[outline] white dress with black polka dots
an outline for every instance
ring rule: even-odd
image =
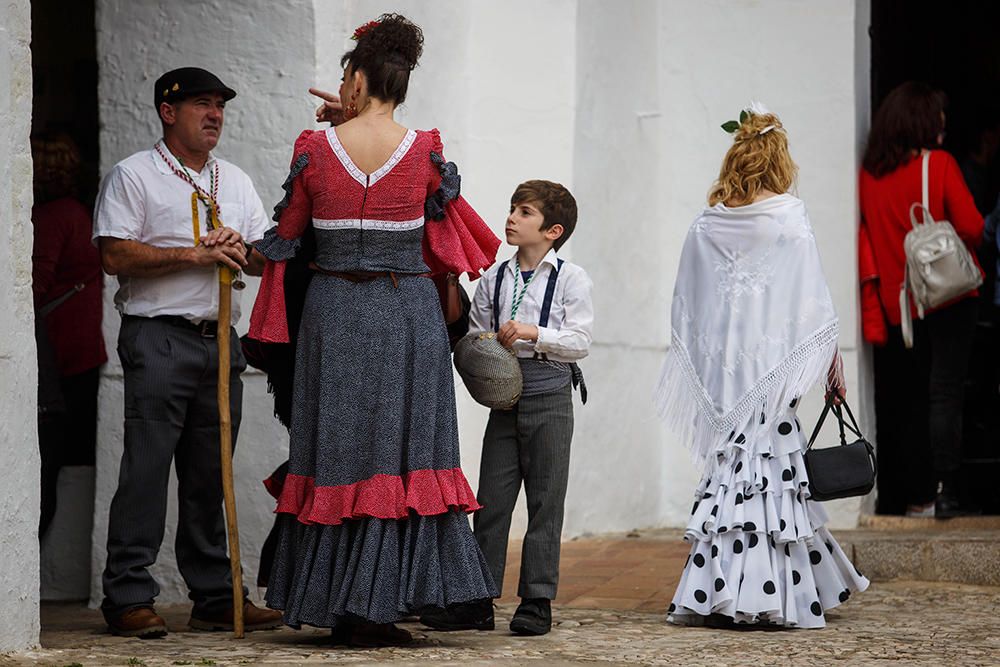
[[[828,517],[821,505],[809,499],[808,481],[802,455],[807,440],[796,417],[797,400],[792,399],[770,419],[762,405],[742,427],[722,437],[695,494],[696,500],[684,538],[694,544],[668,612],[668,621],[679,624],[701,624],[706,616],[718,614],[741,624],[765,624],[804,628],[825,627],[824,612],[845,602],[853,592],[864,591],[870,582],[856,570],[825,526]]]

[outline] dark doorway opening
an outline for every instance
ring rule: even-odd
[[[945,148],[958,160],[980,212],[985,215],[996,208],[1000,186],[1000,42],[996,37],[996,26],[1000,25],[1000,3],[962,0],[946,3],[930,0],[873,0],[871,22],[871,99],[873,112],[892,89],[906,81],[922,81],[942,90],[949,96]],[[1000,515],[1000,485],[996,484],[1000,468],[1000,310],[993,304],[997,257],[996,248],[982,247],[979,252],[982,267],[988,273],[981,292],[979,318],[965,400],[963,456],[963,483],[987,513]]]
[[[69,3],[56,0],[31,0],[33,89],[32,136],[35,141],[62,142],[67,136],[79,151],[78,189],[75,196],[88,210],[92,210],[98,184],[99,164],[98,83],[94,0],[78,0]],[[68,405],[68,416],[56,432],[51,425],[44,431],[40,420],[40,433],[58,433],[57,437],[42,437],[43,479],[43,494],[47,494],[43,507],[45,531],[41,541],[41,594],[43,600],[83,600],[90,597],[91,534],[94,502],[94,452],[78,450],[92,447],[87,438],[76,438],[74,431],[87,427],[73,418],[80,412],[77,394],[72,394],[75,405]],[[53,507],[53,488],[55,513],[45,512],[45,507]]]

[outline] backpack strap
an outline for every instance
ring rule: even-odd
[[[499,265],[495,282],[493,301],[493,323],[494,333],[499,332],[500,325],[499,321],[500,309],[500,304],[501,286],[509,260],[506,260]]]
[[[930,150],[924,152],[922,159],[922,205],[929,216],[929,172]]]
[[[901,332],[905,348],[910,349],[913,347],[913,326],[911,309],[909,295],[909,263],[908,260],[904,265],[904,278],[900,290],[900,298]]]

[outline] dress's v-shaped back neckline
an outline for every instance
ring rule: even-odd
[[[416,137],[416,130],[408,129],[395,150],[389,157],[382,166],[370,174],[365,172],[357,166],[347,152],[337,135],[335,127],[330,127],[325,131],[331,148],[341,163],[351,176],[362,185],[368,187],[374,184],[391,171],[408,152]]]

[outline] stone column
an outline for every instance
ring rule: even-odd
[[[0,156],[0,219],[4,220],[0,245],[0,282],[6,287],[0,291],[0,386],[4,387],[0,405],[0,539],[4,551],[0,565],[0,653],[21,650],[37,645],[39,629],[39,558],[37,532],[39,516],[39,463],[36,414],[37,374],[33,325],[32,273],[32,228],[30,219],[32,200],[32,166],[29,141],[32,97],[30,38],[30,3],[26,0],[13,0],[0,6]]]

